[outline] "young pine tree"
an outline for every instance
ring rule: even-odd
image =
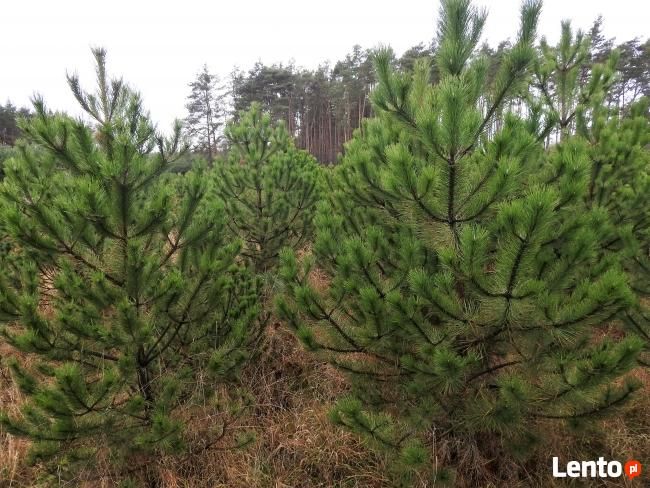
[[[489,461],[496,477],[512,474],[511,466],[499,468],[505,452],[524,455],[541,439],[548,422],[587,423],[623,403],[639,386],[624,375],[634,364],[643,344],[636,338],[594,340],[594,329],[635,303],[626,276],[615,260],[599,260],[603,234],[598,213],[585,208],[582,198],[589,181],[588,149],[579,141],[565,144],[560,151],[544,152],[542,141],[546,136],[537,113],[526,119],[502,112],[511,96],[526,87],[535,55],[533,44],[540,3],[524,1],[518,39],[504,54],[497,74],[490,83],[487,59],[474,54],[486,17],[466,0],[442,0],[436,60],[441,82],[432,86],[427,63],[419,62],[412,76],[393,72],[385,52],[375,58],[379,84],[372,97],[377,114],[349,144],[328,202],[318,210],[313,254],[300,260],[291,252],[283,252],[281,274],[287,286],[287,295],[278,300],[278,308],[307,347],[347,373],[352,381],[352,395],[341,400],[332,411],[333,420],[389,452],[400,482],[412,485],[414,472],[428,480],[445,481],[460,462],[465,482],[474,487],[486,483],[484,465]],[[330,276],[326,285],[312,281],[311,271],[316,268]],[[486,134],[489,125],[501,128]]]
[[[563,140],[554,150],[563,151],[565,138],[579,138],[586,144],[588,156],[588,183],[585,189],[584,202],[588,209],[600,215],[602,231],[606,236],[599,254],[603,260],[615,258],[621,259],[632,281],[631,286],[637,297],[636,305],[622,315],[630,333],[636,334],[646,342],[646,353],[640,359],[643,364],[650,364],[650,312],[647,308],[650,295],[650,152],[647,147],[650,142],[650,121],[647,99],[630,105],[624,112],[606,102],[611,99],[618,76],[615,70],[619,56],[617,51],[612,52],[599,63],[583,55],[586,43],[595,39],[584,40],[580,31],[574,36],[568,23],[563,23],[561,40],[556,47],[543,46],[541,63],[536,68],[543,66],[543,77],[537,72],[540,105],[545,109],[556,130],[562,133]],[[570,107],[563,116],[558,114],[558,99],[560,107]],[[581,80],[575,79],[580,72]]]
[[[255,103],[249,110],[240,114],[239,121],[228,125],[225,133],[231,148],[226,160],[217,165],[216,176],[218,194],[224,202],[228,228],[244,242],[243,254],[252,264],[257,273],[272,271],[276,266],[280,250],[285,246],[296,249],[305,244],[310,236],[315,208],[319,198],[319,168],[314,158],[307,152],[296,148],[283,124],[272,125],[269,114],[262,112],[260,105]]]
[[[604,260],[609,255],[616,254],[621,260],[631,279],[631,287],[637,297],[635,306],[625,311],[622,317],[629,333],[638,335],[645,343],[645,352],[638,360],[645,366],[650,366],[650,149],[650,120],[648,99],[643,99],[629,106],[626,115],[621,115],[617,108],[609,109],[604,102],[608,92],[604,91],[592,101],[591,107],[580,108],[577,117],[577,136],[587,141],[590,166],[585,202],[588,208],[601,213],[603,230],[607,235],[600,252]]]
[[[590,94],[584,90],[585,84],[582,78],[585,74],[585,70],[589,57],[590,39],[581,31],[574,32],[569,21],[563,21],[561,25],[561,39],[556,47],[549,46],[544,38],[541,42],[541,54],[534,62],[534,86],[540,91],[544,102],[556,121],[560,137],[565,137],[575,125],[576,112],[580,102],[586,100]]]
[[[11,361],[14,378],[27,400],[20,416],[1,415],[0,420],[10,433],[32,439],[31,459],[36,462],[52,461],[59,475],[91,467],[99,455],[117,469],[133,455],[181,451],[184,444],[184,425],[178,412],[215,394],[219,384],[231,377],[247,355],[245,345],[256,315],[256,285],[236,259],[241,247],[226,237],[224,208],[207,194],[206,178],[197,170],[173,182],[165,172],[182,147],[178,124],[170,141],[159,137],[142,107],[140,97],[119,80],[108,80],[103,49],[93,50],[97,63],[98,92],[86,93],[75,76],[68,78],[74,95],[94,125],[47,111],[41,100],[34,101],[36,115],[23,127],[25,138],[37,151],[23,144],[19,156],[7,165],[7,177],[0,187],[2,219],[18,250],[0,264],[0,312],[4,340],[22,354]],[[204,435],[206,448],[223,434],[220,426]],[[229,405],[225,392],[214,404]]]

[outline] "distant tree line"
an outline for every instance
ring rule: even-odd
[[[270,114],[274,122],[282,121],[295,140],[297,147],[308,151],[324,164],[334,163],[355,129],[359,128],[363,119],[373,115],[369,96],[376,83],[372,64],[373,50],[356,45],[346,57],[333,64],[325,63],[312,70],[298,67],[293,64],[266,64],[259,62],[248,70],[236,68],[223,80],[204,66],[189,85],[191,91],[187,99],[186,134],[193,142],[193,149],[211,161],[224,144],[223,130],[227,121],[256,102]],[[588,32],[581,34],[584,42],[583,51],[574,53],[578,57],[586,56],[591,63],[600,63],[609,58],[614,50],[619,51],[616,67],[617,79],[605,102],[609,108],[616,108],[620,113],[643,96],[650,96],[650,38],[643,41],[637,38],[616,45],[613,39],[606,38],[602,33],[603,18],[598,17]],[[16,118],[29,113],[27,109],[18,108],[8,102],[4,106],[0,105],[0,146],[13,145],[19,133]],[[424,58],[433,61],[437,48],[434,41],[427,44],[421,43],[407,50],[400,56],[391,53],[391,64],[399,71],[412,71],[416,59]],[[484,43],[480,51],[489,57],[489,75],[494,78],[504,54],[511,46],[507,40],[494,48]],[[436,64],[431,62],[431,81],[436,84],[438,78]],[[526,105],[514,97],[509,103],[509,109],[517,109],[512,105],[518,103],[522,109]],[[583,70],[582,81],[589,75],[588,70]],[[575,58],[572,63],[583,65],[582,60]]]
[[[4,173],[3,169],[5,161],[11,157],[14,153],[13,147],[20,134],[20,130],[18,126],[18,118],[29,116],[30,112],[27,108],[19,108],[13,105],[11,102],[7,101],[5,105],[0,105],[0,180],[2,180]]]
[[[18,108],[9,101],[7,101],[5,105],[0,105],[0,146],[13,146],[20,133],[18,126],[17,119],[22,116],[29,116],[29,110],[25,108]]]
[[[322,163],[334,163],[355,129],[359,128],[363,119],[373,115],[369,95],[376,83],[372,64],[373,50],[356,45],[346,57],[333,64],[325,63],[312,70],[297,67],[293,64],[266,64],[258,62],[249,70],[234,69],[220,86],[215,75],[209,75],[205,68],[191,84],[192,94],[189,100],[190,116],[196,118],[196,113],[204,113],[202,121],[195,125],[190,124],[189,133],[197,132],[195,127],[206,126],[206,107],[196,103],[196,85],[208,75],[214,79],[215,93],[205,99],[218,101],[218,105],[210,111],[226,117],[235,117],[254,102],[260,103],[263,109],[270,113],[274,121],[283,121],[295,139],[298,147],[308,150]],[[591,64],[603,62],[616,50],[620,53],[616,67],[617,79],[606,100],[608,106],[623,111],[641,97],[650,95],[650,38],[643,41],[637,38],[615,45],[614,40],[606,38],[602,31],[603,18],[598,17],[588,32],[580,34],[584,42],[584,53],[575,53],[587,57]],[[404,52],[401,57],[391,54],[391,64],[399,71],[412,71],[416,60],[422,58],[433,61],[437,49],[435,42],[418,44]],[[512,45],[506,41],[493,48],[484,43],[480,51],[489,57],[489,76],[494,79],[504,54]],[[207,156],[213,152],[214,138],[212,144],[197,140],[196,148]],[[435,63],[431,62],[431,79],[434,83],[439,79]],[[526,105],[514,99],[509,102],[509,109],[517,109],[512,104]],[[584,80],[589,75],[586,70],[582,75]]]

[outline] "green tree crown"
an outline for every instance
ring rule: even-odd
[[[238,121],[227,125],[226,136],[231,146],[228,158],[216,166],[215,178],[218,195],[223,200],[229,229],[244,242],[243,255],[248,258],[257,272],[266,272],[276,267],[280,250],[285,246],[296,249],[307,244],[311,234],[315,209],[320,196],[319,182],[320,176],[319,168],[314,158],[307,151],[296,149],[283,123],[273,124],[268,113],[263,112],[259,104],[254,103],[249,110],[241,113]]]
[[[10,433],[32,439],[31,461],[54,461],[64,473],[69,468],[92,468],[92,460],[105,455],[117,470],[131,455],[177,451],[184,447],[184,423],[178,413],[215,395],[220,384],[230,379],[248,355],[247,346],[257,315],[257,284],[237,260],[241,245],[229,237],[223,205],[210,195],[207,179],[200,169],[175,178],[165,172],[183,149],[178,123],[170,140],[159,136],[142,107],[140,97],[120,80],[110,80],[106,74],[104,50],[96,49],[98,90],[94,93],[84,91],[75,75],[68,78],[73,93],[93,124],[49,112],[41,100],[34,100],[35,116],[22,127],[28,144],[20,146],[20,154],[6,165],[7,176],[0,187],[1,205],[0,217],[16,247],[9,256],[3,256],[0,268],[0,317],[5,341],[24,354],[9,361],[16,381],[27,400],[19,416],[1,415],[0,420]],[[226,426],[229,409],[239,401],[235,394],[222,393],[213,404]],[[224,433],[206,433],[205,446]]]
[[[644,343],[632,335],[619,340],[594,340],[594,328],[618,316],[637,302],[617,254],[603,255],[605,212],[583,205],[589,185],[589,148],[583,139],[570,139],[547,151],[542,143],[551,129],[535,106],[522,118],[506,111],[508,102],[528,88],[537,54],[533,45],[541,3],[534,1],[523,2],[518,39],[504,52],[497,73],[489,77],[487,60],[475,51],[486,16],[465,0],[443,0],[436,57],[440,82],[432,86],[429,63],[419,60],[412,75],[392,71],[388,53],[380,53],[375,60],[379,83],[372,96],[376,114],[350,142],[332,183],[334,190],[317,214],[314,253],[300,259],[290,251],[282,253],[282,274],[288,292],[277,300],[278,309],[307,347],[350,375],[352,392],[332,410],[332,419],[388,452],[405,484],[416,469],[435,479],[451,479],[445,469],[454,466],[468,448],[521,455],[536,445],[547,421],[563,420],[577,426],[622,404],[639,386],[624,374],[634,367]],[[431,452],[441,442],[450,448],[434,462]],[[325,283],[312,279],[315,268],[329,276]]]

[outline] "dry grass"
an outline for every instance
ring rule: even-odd
[[[163,458],[150,465],[148,478],[156,480],[159,488],[262,488],[355,487],[378,488],[391,486],[385,461],[363,445],[354,436],[335,427],[328,420],[327,413],[334,399],[347,390],[345,378],[330,366],[317,362],[300,348],[293,337],[277,324],[269,329],[263,355],[243,372],[242,381],[254,394],[253,406],[235,427],[256,432],[256,441],[245,449],[231,450],[207,450],[189,459]],[[557,424],[549,424],[545,441],[533,458],[523,464],[501,455],[499,447],[467,442],[460,446],[437,444],[441,457],[445,449],[463,453],[455,485],[461,487],[490,487],[519,488],[579,486],[642,486],[642,482],[619,479],[615,483],[604,480],[584,484],[551,478],[551,456],[558,456],[563,460],[595,459],[599,456],[623,461],[633,458],[645,464],[650,457],[650,397],[642,392],[620,415],[605,422],[603,429],[568,436]],[[0,488],[34,486],[36,471],[23,465],[28,443],[0,431]],[[0,372],[0,409],[16,413],[23,400],[11,382],[7,371],[4,367]],[[99,463],[98,468],[106,477],[86,484],[87,488],[116,486],[117,480],[108,475],[109,467]],[[212,418],[207,411],[191,434],[197,436],[208,428]],[[638,370],[637,374],[650,388],[650,372]],[[0,346],[0,357],[12,353],[7,347]],[[420,482],[415,486],[430,487],[430,483]]]
[[[348,388],[341,374],[327,365],[313,362],[286,332],[274,326],[268,334],[264,356],[244,371],[243,380],[252,391],[256,400],[249,414],[243,419],[245,426],[256,433],[256,441],[246,449],[230,451],[207,451],[191,461],[179,464],[170,458],[160,461],[161,479],[164,487],[247,487],[377,487],[390,486],[382,473],[382,460],[366,449],[352,435],[336,430],[328,420],[327,415],[331,402]]]
[[[243,372],[242,381],[253,394],[255,402],[235,427],[256,433],[256,441],[246,448],[233,450],[207,450],[189,459],[184,460],[171,457],[162,458],[150,466],[148,476],[157,480],[158,486],[166,488],[183,487],[248,487],[384,487],[390,484],[383,474],[382,460],[366,448],[352,435],[338,430],[332,426],[327,417],[328,411],[334,399],[346,390],[347,385],[340,373],[328,365],[314,362],[287,332],[280,329],[276,325],[269,330],[263,355]],[[37,472],[23,463],[29,442],[11,436],[0,429],[0,488],[34,486]],[[22,399],[7,371],[2,369],[0,408],[17,414]],[[117,481],[110,472],[110,467],[100,460],[96,466],[102,477],[84,484],[87,488],[116,486]],[[189,437],[193,437],[210,428],[211,417],[206,414],[203,423]]]
[[[31,478],[31,474],[24,465],[24,461],[29,445],[28,441],[11,436],[0,427],[0,488],[28,486]],[[8,369],[2,360],[11,356],[15,356],[16,352],[7,346],[0,343],[0,410],[13,415],[17,415],[23,402],[23,397],[13,383]]]

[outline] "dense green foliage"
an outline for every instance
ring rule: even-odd
[[[562,34],[557,47],[542,43],[540,60],[536,65],[535,76],[540,106],[546,111],[547,117],[562,138],[570,136],[580,138],[587,146],[589,176],[584,201],[587,208],[600,214],[602,231],[606,235],[600,250],[601,259],[608,260],[613,254],[621,261],[631,280],[631,286],[638,298],[635,306],[625,312],[624,319],[632,331],[646,342],[646,353],[650,345],[650,313],[647,309],[650,290],[650,155],[648,148],[650,141],[650,122],[647,97],[622,108],[620,104],[612,102],[612,94],[618,93],[622,76],[615,73],[624,48],[605,54],[601,52],[596,65],[588,57],[590,45],[597,41],[597,32],[591,32],[592,39],[587,38],[579,31],[574,34],[568,22],[563,22]],[[640,360],[647,365],[650,361],[645,353]]]
[[[607,111],[597,102],[593,110],[594,116],[590,124],[580,123],[579,133],[589,141],[591,167],[588,197],[586,201],[588,207],[605,211],[609,217],[606,226],[609,235],[600,252],[604,256],[614,252],[619,255],[631,281],[631,286],[638,298],[635,306],[625,312],[624,319],[632,331],[645,341],[645,352],[639,360],[643,364],[650,367],[650,153],[648,149],[650,142],[650,118],[648,114],[648,99],[643,99],[630,107],[629,114],[625,118],[607,117]]]
[[[635,306],[625,311],[624,320],[631,332],[638,335],[645,343],[645,352],[639,360],[643,364],[650,367],[650,150],[650,133],[649,98],[644,98],[629,106],[624,117],[618,116],[604,105],[602,93],[587,107],[579,109],[576,133],[587,141],[590,162],[589,171],[590,178],[585,202],[588,208],[607,214],[607,221],[602,224],[608,235],[601,249],[601,256],[605,259],[614,252],[621,261],[629,276],[631,287],[637,296]]]
[[[17,249],[3,258],[0,267],[0,316],[4,340],[23,354],[10,362],[15,379],[27,400],[20,416],[1,415],[2,425],[14,434],[32,439],[32,461],[53,461],[56,475],[66,477],[69,469],[90,467],[97,456],[107,460],[118,470],[132,454],[176,452],[184,447],[184,424],[178,410],[214,400],[215,415],[224,415],[218,431],[204,433],[206,446],[224,435],[221,431],[239,400],[234,390],[220,392],[218,385],[229,379],[247,357],[247,343],[256,323],[257,303],[255,281],[238,261],[239,243],[227,238],[224,207],[208,193],[207,177],[198,169],[174,180],[164,172],[183,149],[178,125],[171,140],[160,138],[142,108],[140,98],[121,81],[107,79],[104,52],[96,49],[98,92],[83,92],[76,77],[69,77],[72,92],[95,125],[47,111],[41,100],[35,100],[35,116],[23,128],[26,140],[18,156],[6,165],[7,176],[0,187],[2,220]]]
[[[216,166],[216,180],[217,192],[224,202],[228,228],[244,242],[243,255],[249,259],[257,272],[270,271],[277,263],[280,249],[287,247],[298,249],[306,244],[311,236],[313,215],[319,196],[318,166],[314,158],[304,150],[296,149],[283,124],[272,125],[269,113],[263,113],[259,104],[253,104],[249,110],[241,114],[238,121],[229,125],[226,130],[226,136],[231,148],[227,158]]]
[[[560,66],[551,67],[546,76],[567,81],[556,84],[560,109],[550,95],[548,108],[533,99],[522,117],[505,110],[516,95],[526,92],[538,57],[533,45],[540,3],[524,2],[518,40],[504,51],[497,71],[491,76],[488,58],[474,53],[486,17],[466,0],[444,0],[435,59],[440,83],[430,84],[431,66],[419,61],[412,76],[393,71],[388,52],[376,56],[378,85],[372,96],[376,115],[350,143],[332,182],[333,192],[316,217],[316,237],[312,255],[299,259],[291,252],[282,253],[282,274],[287,284],[287,296],[278,300],[278,308],[307,347],[346,372],[353,383],[352,396],[342,399],[332,411],[332,419],[390,452],[406,486],[413,470],[438,481],[449,479],[449,471],[468,449],[485,450],[490,459],[505,451],[523,456],[542,438],[547,421],[564,420],[576,427],[622,405],[640,385],[625,373],[634,367],[645,343],[636,335],[595,340],[595,329],[636,308],[638,301],[625,271],[624,252],[609,251],[610,227],[620,216],[599,205],[585,205],[593,179],[593,159],[605,158],[614,167],[624,140],[635,155],[644,151],[639,119],[625,123],[611,119],[607,124],[637,125],[611,142],[603,131],[600,148],[580,137],[563,137],[561,143],[546,150],[543,143],[559,121],[562,132],[574,117],[595,132],[605,122],[585,123],[595,113],[562,104],[579,90],[570,67],[568,75]],[[316,267],[328,275],[327,286],[313,283],[311,272]],[[603,93],[601,80],[606,68],[593,68],[594,90]],[[633,168],[647,180],[647,165]],[[550,59],[550,48],[544,47],[542,60]],[[432,454],[438,444],[448,447]],[[617,200],[627,196],[618,188]]]
[[[104,50],[93,49],[97,64],[97,91],[86,92],[75,75],[67,78],[86,119],[50,112],[39,97],[34,100],[34,114],[0,105],[0,337],[4,358],[24,399],[19,413],[0,410],[1,431],[31,440],[30,459],[50,475],[42,481],[79,483],[96,475],[101,463],[119,480],[134,477],[154,487],[161,477],[146,465],[161,455],[183,453],[188,461],[209,448],[234,449],[252,442],[249,427],[265,429],[263,409],[284,409],[286,399],[276,402],[274,387],[258,375],[295,376],[284,357],[273,357],[278,336],[265,336],[274,311],[312,354],[309,365],[328,363],[345,374],[347,393],[330,410],[331,421],[357,435],[386,459],[392,486],[453,484],[459,469],[463,486],[485,486],[488,468],[498,477],[519,462],[513,480],[528,468],[523,460],[546,442],[550,426],[561,434],[593,428],[635,396],[641,385],[630,371],[650,364],[650,101],[650,46],[635,40],[614,47],[602,34],[600,18],[587,35],[563,21],[558,45],[535,41],[541,0],[523,0],[517,38],[494,49],[478,45],[487,16],[468,0],[442,0],[437,35],[432,44],[415,46],[399,58],[388,48],[371,51],[356,47],[343,61],[312,71],[259,63],[247,73],[234,71],[227,89],[205,67],[191,84],[185,128],[177,122],[169,139],[158,133],[135,90],[107,76]],[[255,416],[239,421],[251,398],[240,384],[254,385]],[[316,162],[334,162],[344,147],[338,166],[324,169]],[[232,120],[223,127],[229,99]],[[308,429],[316,413],[300,419]],[[265,363],[243,368],[253,357]],[[291,385],[303,384],[297,372]]]
[[[6,146],[2,148],[0,145],[0,182],[4,177],[4,172],[3,168],[6,161],[14,155],[15,151],[13,147]]]

